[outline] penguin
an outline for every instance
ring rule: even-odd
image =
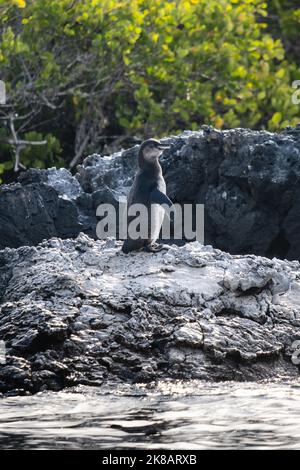
[[[133,204],[142,204],[148,209],[148,238],[139,238],[135,240],[128,237],[124,242],[122,247],[122,251],[127,254],[132,251],[144,250],[150,252],[158,252],[165,248],[164,246],[156,243],[163,222],[165,211],[161,204],[167,204],[170,208],[173,204],[166,194],[166,184],[163,176],[159,158],[163,152],[169,145],[164,144],[154,139],[150,139],[143,142],[140,146],[138,156],[138,165],[139,167],[129,194],[127,204],[128,208]],[[134,217],[128,217],[129,224]]]

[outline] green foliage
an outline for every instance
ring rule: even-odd
[[[61,156],[62,151],[59,140],[52,134],[44,134],[34,131],[25,133],[22,137],[27,141],[31,141],[31,142],[44,140],[48,141],[46,146],[27,146],[23,149],[22,156],[22,163],[27,167],[47,168],[53,166],[60,167],[64,167],[64,162]],[[14,166],[12,148],[7,144],[0,143],[0,155],[9,155],[10,158],[0,164],[0,183],[2,183],[2,175],[6,172],[11,172]],[[5,137],[4,129],[0,129],[0,140]]]
[[[272,29],[273,34],[281,38],[290,59],[296,62],[299,67],[300,63],[300,44],[299,40],[300,22],[300,9],[299,0],[269,0],[268,5],[269,19],[269,23]]]
[[[203,122],[221,128],[240,126],[275,130],[299,121],[299,108],[291,103],[292,80],[297,78],[297,65],[288,60],[281,40],[266,32],[268,21],[268,7],[266,2],[259,0],[94,0],[87,1],[59,0],[0,1],[2,12],[2,30],[0,40],[0,55],[1,79],[6,80],[9,99],[19,114],[25,114],[32,108],[36,109],[33,121],[25,131],[39,129],[35,138],[48,134],[47,151],[44,147],[26,148],[23,155],[27,163],[41,166],[51,156],[53,163],[61,146],[64,156],[70,158],[84,147],[84,153],[101,149],[103,134],[135,135],[139,137],[158,136],[188,128],[197,129]],[[299,27],[300,10],[281,11],[283,28],[288,29],[291,23]]]
[[[33,167],[46,168],[55,165],[59,167],[63,165],[63,161],[60,157],[62,149],[58,140],[54,135],[48,134],[43,135],[43,134],[35,131],[31,131],[24,134],[24,139],[28,141],[36,141],[47,140],[47,146],[28,146],[23,150],[22,155],[22,163],[27,167]]]

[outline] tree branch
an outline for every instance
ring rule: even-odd
[[[47,140],[39,141],[30,141],[19,139],[15,127],[14,122],[16,118],[13,113],[8,116],[9,126],[12,135],[12,139],[1,139],[0,141],[8,144],[13,146],[14,150],[15,157],[14,172],[18,172],[20,168],[25,169],[27,168],[20,162],[20,156],[21,152],[26,146],[30,146],[43,145],[47,144]]]

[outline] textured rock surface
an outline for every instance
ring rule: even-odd
[[[185,132],[179,136],[166,139],[171,145],[171,149],[165,152],[162,161],[168,194],[175,203],[205,203],[205,243],[234,254],[252,253],[265,256],[300,260],[300,246],[298,242],[300,227],[300,125],[294,129],[287,129],[279,134],[241,129],[236,129],[220,132],[204,126],[200,132]],[[96,209],[99,204],[105,202],[117,203],[119,198],[126,195],[131,184],[136,167],[137,147],[106,157],[95,155],[88,157],[78,169],[78,173],[75,178],[66,170],[31,170],[22,175],[18,184],[0,187],[0,248],[7,246],[35,245],[47,237],[56,236],[64,238],[75,237],[82,231],[95,238]]]
[[[51,389],[56,390],[76,384],[100,385],[109,381],[141,382],[164,378],[190,378],[210,380],[252,380],[286,376],[298,376],[298,368],[291,360],[293,341],[300,339],[300,278],[298,261],[291,262],[248,256],[233,256],[197,243],[190,243],[180,248],[173,245],[169,250],[155,254],[141,253],[126,255],[120,252],[120,241],[94,241],[82,233],[76,240],[63,240],[54,238],[35,247],[8,248],[0,252],[0,340],[5,341],[7,352],[5,364],[0,365],[0,392],[20,393]]]

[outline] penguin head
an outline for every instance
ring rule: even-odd
[[[163,153],[164,149],[169,148],[169,145],[165,144],[162,143],[157,140],[153,139],[151,139],[144,141],[141,145],[139,151],[139,157],[140,167],[143,162],[150,164],[156,161],[160,156]]]

